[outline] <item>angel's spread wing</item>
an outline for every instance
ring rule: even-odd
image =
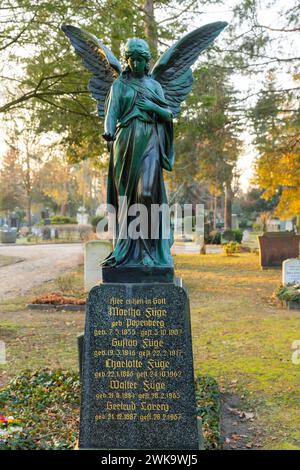
[[[191,67],[195,62],[201,52],[207,48],[227,25],[227,22],[214,22],[197,29],[186,35],[166,51],[159,59],[154,66],[152,72],[152,78],[158,81],[163,87],[165,98],[174,116],[179,113],[181,104],[191,90],[193,79]]]
[[[104,117],[104,106],[106,96],[113,82],[121,73],[122,69],[119,62],[110,50],[99,41],[95,36],[76,27],[69,25],[63,25],[62,29],[69,39],[75,50],[81,57],[84,65],[93,75],[89,83],[89,89],[98,103],[98,113],[100,117]]]

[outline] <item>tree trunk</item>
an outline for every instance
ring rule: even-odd
[[[63,216],[67,216],[68,201],[68,197],[64,200],[62,200],[60,211],[60,215]],[[68,195],[68,186],[66,182],[64,182],[63,185],[63,191],[67,193]]]
[[[31,233],[32,222],[31,211],[31,195],[27,194],[27,195],[26,213],[28,222],[29,233]]]
[[[29,233],[31,233],[32,220],[31,215],[32,196],[31,165],[28,143],[27,142],[26,151],[26,168],[25,181],[26,203],[26,212],[28,223]]]
[[[157,55],[158,40],[157,27],[154,14],[154,0],[145,0],[144,4],[145,18],[145,27],[146,37],[154,60],[156,59]]]
[[[297,215],[296,228],[296,232],[300,234],[300,214]]]
[[[231,230],[232,228],[232,198],[233,196],[230,182],[227,182],[225,188],[225,193],[224,214],[224,226],[225,230]]]
[[[215,193],[213,201],[213,230],[216,230],[217,214],[217,196]]]

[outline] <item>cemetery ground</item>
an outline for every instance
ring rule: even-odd
[[[14,264],[21,261],[23,259],[13,256],[6,256],[0,255],[0,268],[7,266],[11,264]]]
[[[300,338],[300,311],[289,311],[272,297],[273,290],[281,283],[281,270],[259,270],[258,255],[251,253],[242,253],[229,258],[222,254],[175,254],[176,273],[184,278],[190,297],[195,372],[201,374],[201,387],[210,389],[206,404],[208,414],[218,412],[218,395],[213,378],[218,384],[221,394],[223,448],[300,449],[299,366],[292,363],[292,343]],[[78,428],[79,398],[78,365],[76,345],[76,336],[83,331],[84,317],[83,312],[29,311],[25,306],[34,295],[54,291],[72,292],[79,296],[83,294],[83,270],[81,266],[74,271],[61,275],[56,279],[34,287],[28,295],[5,300],[0,303],[0,338],[6,342],[7,363],[0,366],[0,414],[13,415],[19,425],[27,430],[18,442],[12,439],[16,448],[74,446]],[[220,446],[215,416],[205,421],[204,432],[207,441]],[[26,368],[32,371],[49,368],[41,373],[25,373]],[[34,426],[35,430],[32,436],[27,434]],[[9,380],[20,378],[9,386]],[[50,395],[54,387],[56,394]]]
[[[0,299],[4,299],[23,295],[30,289],[50,280],[54,279],[61,274],[72,269],[78,265],[83,256],[83,250],[81,242],[72,244],[67,244],[19,246],[14,244],[6,245],[0,244]]]

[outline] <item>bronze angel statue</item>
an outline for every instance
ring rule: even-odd
[[[200,53],[210,45],[228,23],[222,22],[215,22],[192,31],[177,42],[161,56],[150,71],[151,52],[145,40],[136,38],[129,39],[125,47],[125,58],[126,66],[123,70],[118,60],[108,48],[94,36],[74,26],[66,25],[62,27],[86,67],[92,74],[89,86],[92,96],[97,100],[99,117],[104,118],[104,139],[109,142],[110,154],[107,201],[118,211],[120,197],[126,197],[127,210],[134,204],[142,204],[147,207],[150,220],[152,206],[167,203],[167,199],[163,177],[163,169],[171,172],[174,162],[173,135],[173,119],[179,113],[181,104],[191,90],[193,80],[191,67],[197,59]],[[167,239],[163,237],[161,232],[162,218],[161,213],[156,221],[158,225],[158,236],[154,238],[150,235],[151,220],[146,234],[138,238],[120,236],[120,223],[130,224],[128,214],[119,222],[113,251],[103,263],[103,267],[134,267],[173,268],[173,260],[170,253],[172,235]]]

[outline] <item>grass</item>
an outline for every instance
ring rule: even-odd
[[[17,238],[16,243],[18,245],[32,245],[59,244],[80,243],[81,243],[79,236],[77,236],[72,238],[68,239],[61,238],[57,239],[44,240],[39,237],[34,237],[30,240],[29,240],[25,237],[23,237]]]
[[[299,366],[293,364],[291,346],[294,340],[300,339],[300,316],[298,312],[284,309],[272,299],[272,293],[281,281],[281,272],[277,270],[259,271],[257,255],[245,253],[234,257],[227,257],[223,255],[176,255],[177,273],[182,275],[189,289],[191,304],[194,359],[195,369],[202,374],[206,373],[215,378],[224,392],[236,393],[245,398],[245,406],[256,411],[255,426],[259,443],[266,449],[300,448],[300,436],[298,431],[300,424],[299,391]]]
[[[195,370],[203,376],[207,375],[215,379],[223,392],[236,394],[242,397],[244,409],[255,411],[255,419],[251,424],[257,444],[266,449],[300,449],[299,366],[292,363],[292,343],[300,338],[300,312],[286,310],[272,298],[272,293],[282,280],[280,270],[259,270],[258,256],[252,253],[243,253],[233,257],[227,257],[223,254],[209,254],[205,255],[189,254],[175,256],[176,274],[182,276],[189,290],[191,313]],[[0,338],[6,342],[7,364],[0,366],[3,384],[26,369],[48,368],[60,368],[74,371],[78,370],[77,360],[76,335],[83,331],[84,315],[80,312],[44,312],[23,310],[27,298],[19,298],[0,305]],[[66,274],[67,278],[45,284],[32,295],[70,287],[70,275],[74,293],[82,294],[82,269],[73,274]]]
[[[56,280],[45,283],[41,286],[33,288],[30,295],[15,298],[0,302],[0,340],[5,341],[7,364],[0,364],[0,384],[8,381],[26,369],[33,369],[46,367],[53,368],[61,368],[78,371],[76,343],[76,336],[84,330],[84,312],[66,312],[27,310],[26,306],[32,298],[39,294],[59,291],[66,295],[75,295],[79,297],[83,296],[83,269],[82,265],[76,271],[59,276]]]

